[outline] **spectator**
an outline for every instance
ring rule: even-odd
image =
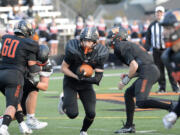
[[[43,18],[38,26],[39,28],[40,44],[47,44],[48,38],[49,40],[48,29],[47,25],[44,20]]]
[[[77,19],[76,25],[75,36],[76,39],[79,39],[80,37],[81,30],[83,29],[84,25],[83,18],[79,16]]]
[[[106,25],[103,18],[101,18],[99,24],[98,22],[97,27],[99,34],[99,40],[100,44],[105,45],[106,37]]]
[[[94,21],[94,19],[92,15],[89,15],[86,21],[86,26],[89,27],[94,27],[95,26]]]
[[[55,20],[53,19],[51,24],[49,28],[50,34],[50,55],[52,55],[53,56],[58,54],[58,42],[57,38],[58,34],[58,28],[57,28]]]

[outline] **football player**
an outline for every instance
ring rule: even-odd
[[[26,115],[27,113],[27,118],[26,122],[27,126],[31,129],[41,129],[47,126],[49,124],[46,122],[40,122],[35,116],[36,105],[37,101],[38,95],[39,90],[45,91],[48,89],[49,79],[50,75],[53,73],[52,68],[52,66],[50,60],[48,60],[49,53],[49,49],[47,45],[40,45],[39,48],[39,50],[37,58],[38,62],[37,64],[42,67],[42,72],[41,70],[38,74],[34,75],[28,73],[26,78],[25,79],[23,90],[23,95],[22,99],[21,104],[23,110],[23,114]]]
[[[22,20],[18,22],[19,23],[15,26],[14,33],[16,35],[4,35],[2,38],[2,47],[1,51],[2,59],[2,63],[0,66],[0,90],[1,90],[5,89],[6,105],[6,109],[3,116],[3,120],[2,124],[0,128],[0,134],[4,135],[8,135],[8,127],[10,123],[14,117],[15,116],[18,121],[19,122],[21,127],[25,127],[26,126],[23,120],[24,119],[19,119],[19,113],[15,114],[18,110],[18,105],[20,102],[22,96],[23,90],[24,80],[24,76],[27,66],[27,64],[30,72],[31,73],[36,73],[40,71],[40,67],[36,65],[36,55],[38,51],[38,44],[29,37],[32,35],[32,28],[31,24],[24,20]]]
[[[35,115],[36,105],[38,94],[39,89],[45,91],[48,89],[49,78],[52,73],[52,66],[49,60],[48,61],[49,50],[48,46],[44,45],[39,45],[39,49],[37,57],[38,63],[36,63],[40,66],[42,66],[42,70],[36,75],[35,76],[31,74],[28,72],[26,77],[24,79],[23,96],[21,102],[21,106],[19,104],[19,108],[15,115],[18,115],[19,117],[20,118],[16,120],[23,119],[24,115],[28,114],[27,115],[27,119],[26,123],[30,130],[31,129],[41,129],[47,126],[49,124],[46,122],[41,122],[36,119]],[[0,126],[2,123],[3,118],[0,118]],[[3,94],[5,95],[5,90],[2,90]],[[40,78],[40,80],[38,80],[38,74]],[[20,127],[20,131],[23,132],[22,130]],[[22,106],[22,108],[20,107]]]
[[[87,135],[87,131],[92,124],[94,120],[95,116],[96,95],[92,85],[95,84],[99,85],[100,82],[103,76],[104,66],[104,62],[107,60],[108,56],[108,48],[102,45],[97,43],[99,35],[97,29],[94,27],[90,28],[86,27],[81,31],[80,38],[80,40],[74,39],[69,41],[66,46],[65,55],[61,68],[61,70],[64,74],[63,85],[63,92],[60,97],[59,105],[58,107],[59,113],[63,114],[65,113],[69,118],[73,119],[77,117],[78,116],[78,112],[77,95],[78,94],[81,101],[84,107],[85,113],[86,114],[83,123],[82,127],[80,131],[80,135]],[[85,77],[83,72],[79,72],[79,67],[84,63],[91,65],[95,71],[95,75],[92,77]]]
[[[127,41],[128,34],[127,33],[125,29],[121,27],[115,27],[110,30],[108,34],[108,38],[110,39],[110,46],[115,49],[114,50],[115,55],[125,64],[129,66],[129,70],[128,74],[123,74],[121,75],[121,79],[118,85],[118,87],[120,90],[124,88],[124,86],[128,84],[130,80],[134,77],[138,77],[130,87],[126,89],[124,96],[125,99],[126,113],[127,118],[126,123],[120,130],[115,131],[115,133],[135,133],[135,126],[133,123],[133,118],[135,109],[135,105],[134,96],[136,99],[136,105],[140,108],[158,108],[167,110],[171,109],[172,105],[170,104],[164,103],[154,99],[148,99],[149,94],[152,87],[154,83],[156,83],[160,75],[159,71],[157,67],[154,63],[152,58],[146,51],[143,47],[137,44]]]
[[[180,83],[180,10],[171,10],[166,13],[162,22],[161,23],[164,27],[164,34],[166,46],[168,48],[163,54],[162,59],[165,65],[172,71],[172,75],[177,82]],[[180,114],[180,96],[179,99],[177,106],[168,114],[163,118],[163,121],[165,128],[171,128],[178,118],[179,118]]]

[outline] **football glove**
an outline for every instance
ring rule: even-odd
[[[85,72],[83,69],[80,73],[80,68],[78,68],[76,72],[77,75],[79,80],[82,80],[84,76],[84,72]]]
[[[52,65],[49,59],[47,63],[47,64],[42,67],[42,71],[47,72],[51,72],[52,68]]]
[[[36,87],[38,85],[39,81],[36,79],[38,74],[36,73],[29,73],[28,78],[28,79],[32,84],[32,85]]]
[[[129,78],[127,74],[126,74],[122,76],[122,83],[125,85],[127,85],[131,79]]]
[[[39,75],[45,77],[50,77],[53,72],[52,65],[50,61],[48,60],[47,64],[42,67],[42,71],[39,72]]]

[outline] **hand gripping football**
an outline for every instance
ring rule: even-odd
[[[81,73],[84,69],[84,76],[89,77],[91,77],[94,71],[91,65],[86,64],[82,64],[80,67],[80,71]]]

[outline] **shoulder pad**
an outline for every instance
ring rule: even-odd
[[[81,54],[79,50],[80,50],[80,41],[76,39],[75,39],[68,41],[67,45],[66,43],[65,54],[70,55],[76,55],[81,56]]]
[[[100,61],[104,63],[108,58],[109,54],[109,51],[107,47],[103,45],[99,44],[97,46],[96,44],[95,50],[97,51],[97,55],[96,56],[98,61]]]
[[[29,38],[24,38],[23,41],[28,44],[32,46],[38,46],[38,42],[35,41]]]

